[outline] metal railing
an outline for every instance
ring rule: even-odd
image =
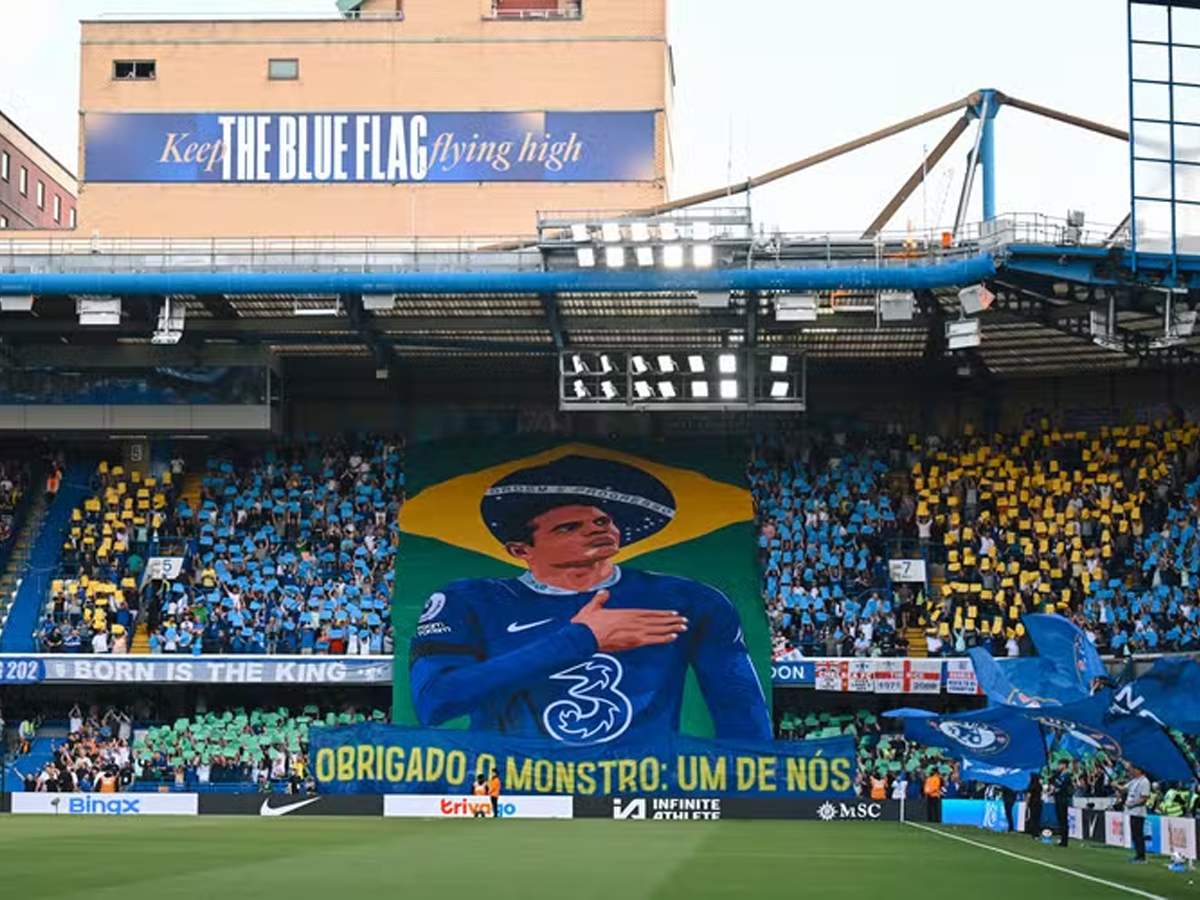
[[[500,0],[493,0],[490,18],[501,20],[575,20],[582,19],[582,0],[559,0],[557,7],[543,8],[536,7],[530,8],[509,8],[502,4]]]
[[[347,13],[340,13],[331,0],[320,9],[275,9],[258,6],[252,10],[209,9],[202,11],[185,12],[174,10],[124,12],[119,11],[101,12],[90,18],[83,20],[85,24],[117,24],[127,22],[156,23],[221,22],[279,22],[283,21],[302,22],[375,21],[404,21],[404,9],[388,10],[358,10]]]

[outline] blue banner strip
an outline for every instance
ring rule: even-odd
[[[333,183],[644,182],[656,179],[655,111],[615,112],[534,112],[92,113],[84,119],[86,183]]]
[[[477,775],[497,769],[506,793],[556,795],[659,794],[677,796],[853,797],[856,772],[855,744],[852,738],[791,742],[717,742],[670,734],[655,742],[617,742],[587,746],[570,746],[550,741],[508,738],[502,734],[365,724],[338,728],[314,728],[310,733],[310,766],[322,793],[468,794]]]

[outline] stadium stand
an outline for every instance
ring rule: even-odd
[[[322,711],[317,705],[310,705],[294,712],[285,707],[201,713],[167,723],[135,722],[129,710],[91,708],[84,714],[77,705],[66,721],[26,722],[33,734],[28,750],[16,753],[7,771],[7,790],[82,792],[186,790],[196,792],[294,792],[313,790],[306,767],[309,728],[387,721],[387,713],[378,709],[363,713],[352,708]]]
[[[27,558],[23,562],[20,583],[0,632],[0,653],[26,653],[34,651],[36,644],[34,633],[49,585],[49,576],[58,566],[62,536],[66,532],[72,511],[87,495],[90,489],[85,473],[94,467],[85,459],[75,458],[68,463],[61,459],[56,460],[47,478],[47,488],[37,515],[36,534]]]
[[[759,551],[764,573],[764,597],[776,631],[775,654],[781,659],[796,651],[807,656],[867,655],[876,650],[887,655],[902,654],[903,640],[897,629],[897,604],[889,588],[886,562],[889,544],[896,538],[897,520],[882,480],[889,466],[873,449],[810,443],[801,448],[777,437],[758,438],[748,475],[759,516]]]
[[[1012,437],[978,435],[969,430],[954,441],[910,439],[899,448],[893,436],[843,443],[801,445],[760,437],[751,466],[751,484],[758,510],[765,602],[775,629],[775,657],[887,655],[903,652],[906,631],[915,655],[961,655],[977,645],[997,655],[1022,655],[1032,651],[1019,618],[1029,611],[1070,615],[1091,635],[1103,653],[1125,654],[1200,649],[1200,617],[1193,590],[1200,576],[1200,425],[1175,421],[1064,433],[1044,420]],[[887,556],[912,557],[915,549],[930,565],[931,579],[923,592],[889,584]]]
[[[178,470],[153,479],[101,463],[96,472],[96,491],[73,512],[58,576],[53,582],[38,639],[48,652],[250,653],[383,654],[391,652],[390,602],[399,508],[404,487],[402,442],[371,436],[356,440],[304,441],[272,447],[245,458],[212,458],[199,476],[186,476],[177,492]],[[185,558],[177,578],[144,578],[149,559],[174,554]]]
[[[179,789],[204,790],[298,792],[310,783],[307,768],[308,733],[311,727],[346,725],[368,721],[386,722],[386,715],[381,709],[366,713],[349,710],[323,713],[311,704],[297,715],[282,707],[274,710],[244,709],[199,715],[148,729],[134,747],[134,763],[137,786],[151,789],[167,783]]]

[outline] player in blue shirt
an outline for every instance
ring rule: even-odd
[[[688,667],[694,669],[720,739],[767,740],[772,738],[769,710],[745,643],[736,609],[718,590],[690,579],[644,572],[612,564],[621,545],[655,534],[674,517],[674,499],[663,483],[634,466],[586,457],[565,457],[546,465],[514,473],[486,492],[482,512],[490,530],[529,570],[519,578],[461,580],[430,596],[410,649],[412,694],[419,721],[428,727],[468,714],[473,729],[498,731],[514,736],[547,738],[573,745],[594,745],[615,740],[658,739],[677,730]]]

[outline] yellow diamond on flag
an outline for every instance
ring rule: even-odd
[[[736,523],[753,521],[753,506],[749,490],[713,480],[698,472],[664,465],[625,453],[584,444],[569,444],[460,476],[425,489],[404,503],[400,514],[401,533],[435,539],[459,548],[473,551],[510,564],[518,564],[489,529],[480,510],[486,493],[502,480],[522,470],[536,468],[569,457],[582,457],[625,464],[657,480],[672,494],[675,512],[663,529],[621,549],[614,562],[625,562],[641,555],[685,543]]]

